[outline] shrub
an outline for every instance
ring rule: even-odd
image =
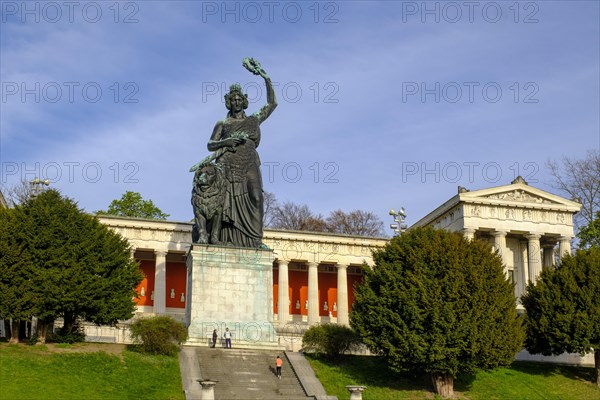
[[[187,339],[187,331],[184,325],[170,317],[166,316],[158,316],[149,318],[141,318],[131,324],[130,329],[131,335],[134,343],[139,344],[141,351],[147,353],[152,354],[173,355],[177,353],[179,349],[179,345]]]
[[[361,344],[360,337],[350,328],[342,325],[332,324],[314,325],[308,329],[303,336],[303,347],[305,351],[322,354],[331,359],[336,359],[340,355],[359,348]]]

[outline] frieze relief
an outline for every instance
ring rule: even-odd
[[[556,224],[572,224],[572,214],[565,212],[538,210],[531,210],[519,208],[509,207],[481,206],[482,205],[465,205],[465,212],[466,216],[477,217],[510,220],[518,221],[541,222]]]
[[[363,258],[371,259],[371,250],[370,246],[334,243],[324,243],[313,241],[305,241],[285,240],[264,238],[264,242],[271,248],[275,250],[277,257],[287,260],[305,260],[309,262],[318,262],[322,263],[333,262],[337,262],[342,257],[361,257],[361,263]]]
[[[517,189],[512,191],[503,193],[493,194],[485,197],[485,198],[511,201],[520,202],[525,202],[543,204],[558,204],[543,198],[537,196],[533,196],[526,192],[522,190]]]

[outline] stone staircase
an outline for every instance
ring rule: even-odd
[[[219,381],[214,388],[215,400],[228,399],[275,399],[298,400],[314,399],[315,397],[307,396],[290,364],[288,359],[284,352],[258,350],[197,347],[195,351],[199,364],[201,377],[205,380],[209,379]],[[275,360],[278,354],[283,358],[282,379],[277,378],[275,374]]]

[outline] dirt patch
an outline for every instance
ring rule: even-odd
[[[127,345],[123,344],[103,343],[78,343],[70,345],[49,343],[45,345],[50,352],[65,353],[89,353],[102,351],[111,354],[120,356],[123,351],[125,350]]]
[[[84,342],[86,343],[65,344],[49,343],[30,346],[24,343],[19,343],[17,346],[27,347],[33,351],[56,353],[82,353],[105,352],[108,354],[115,355],[122,357],[122,352],[127,349],[127,344],[99,343],[92,343]],[[9,346],[14,346],[4,342],[0,343],[0,347]]]

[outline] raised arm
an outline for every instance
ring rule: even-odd
[[[260,75],[264,78],[267,92],[267,104],[262,107],[259,111],[255,113],[260,123],[267,119],[275,109],[277,105],[275,94],[272,83],[270,78],[262,68],[260,68]]]
[[[259,75],[263,77],[265,81],[267,92],[267,104],[262,107],[259,111],[253,114],[254,116],[258,118],[260,124],[267,119],[276,107],[277,105],[275,94],[272,83],[270,78],[262,67],[259,62],[252,58],[245,58],[243,61],[243,66],[248,70],[255,75]]]

